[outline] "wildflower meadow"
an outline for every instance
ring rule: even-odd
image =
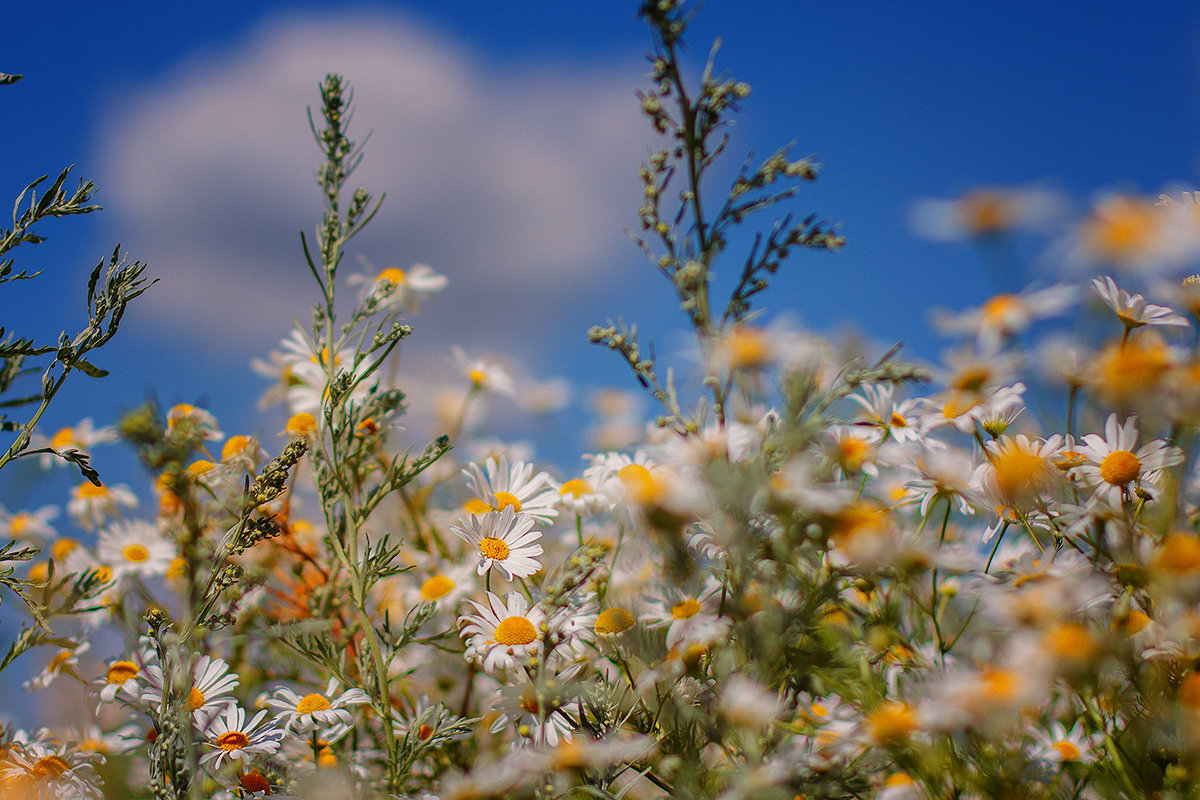
[[[209,799],[717,798],[721,799],[1200,798],[1200,352],[1200,194],[1105,194],[1081,213],[1050,189],[985,186],[913,209],[917,234],[1001,253],[1015,233],[1043,243],[1044,280],[967,309],[937,311],[933,323],[956,343],[935,363],[805,330],[778,313],[769,286],[778,271],[831,263],[853,238],[832,209],[805,209],[804,187],[827,176],[806,141],[762,156],[731,152],[729,123],[755,113],[753,92],[714,46],[702,71],[686,68],[690,21],[704,9],[679,0],[648,0],[639,10],[652,42],[646,83],[631,97],[657,141],[640,170],[629,235],[662,279],[662,307],[690,331],[693,359],[663,358],[633,320],[597,320],[578,346],[607,348],[655,410],[649,425],[629,419],[618,393],[596,421],[598,447],[569,464],[540,463],[515,442],[487,435],[477,421],[495,396],[556,399],[501,360],[457,349],[430,436],[408,425],[399,354],[454,275],[438,265],[357,266],[355,242],[385,201],[370,172],[380,153],[355,126],[354,75],[315,75],[309,115],[321,218],[296,221],[295,279],[311,289],[311,302],[254,363],[268,407],[285,409],[286,429],[269,440],[226,428],[204,405],[140,402],[51,431],[41,421],[63,385],[104,379],[103,350],[156,275],[119,245],[89,273],[86,326],[48,342],[6,330],[0,343],[1,471],[18,461],[75,476],[75,489],[54,503],[0,509],[0,614],[15,636],[0,642],[0,673],[25,675],[30,709],[55,696],[78,707],[75,728],[0,719],[0,800],[100,798]],[[11,224],[0,227],[0,282],[47,280],[23,263],[52,219],[93,213],[95,186],[67,169],[18,191]],[[122,446],[138,454],[136,474],[111,474],[104,454]]]

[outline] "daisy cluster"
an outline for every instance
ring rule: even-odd
[[[410,321],[450,280],[427,265],[337,272],[345,244],[373,215],[370,193],[344,185],[360,151],[347,137],[349,86],[327,75],[312,126],[326,159],[318,173],[328,212],[305,254],[321,293],[309,327],[298,326],[252,368],[271,382],[260,405],[281,410],[278,439],[226,433],[212,413],[192,405],[134,410],[111,428],[87,420],[33,440],[49,471],[119,437],[135,447],[149,475],[145,504],[128,485],[82,481],[60,504],[0,512],[2,583],[31,613],[0,665],[21,657],[45,665],[25,685],[65,727],[36,728],[0,718],[0,799],[122,796],[169,798],[744,798],[1186,798],[1200,796],[1200,362],[1200,276],[1180,279],[1200,258],[1200,222],[1193,196],[1102,196],[1082,215],[1048,190],[988,188],[918,205],[913,224],[923,235],[989,247],[1019,236],[1049,236],[1062,281],[988,297],[975,309],[936,312],[934,323],[957,342],[934,364],[912,364],[755,316],[749,305],[790,249],[835,249],[841,239],[821,224],[781,222],[759,239],[722,314],[710,283],[728,229],[795,191],[769,194],[776,182],[813,180],[817,165],[779,153],[739,174],[718,217],[704,219],[696,182],[723,147],[714,136],[750,88],[709,69],[689,92],[675,53],[690,7],[666,0],[642,7],[657,42],[642,111],[671,142],[643,168],[642,247],[673,287],[696,338],[695,380],[661,367],[624,322],[594,329],[589,336],[626,360],[660,416],[650,425],[626,392],[597,392],[594,446],[576,464],[556,467],[511,434],[513,413],[552,414],[568,394],[564,381],[536,379],[510,359],[453,349],[442,376],[408,375],[397,363]],[[335,300],[346,287],[358,293],[352,312]]]

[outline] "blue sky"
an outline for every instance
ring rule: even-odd
[[[404,361],[414,371],[439,367],[454,344],[518,356],[536,378],[564,374],[580,388],[633,384],[614,355],[586,343],[587,326],[621,315],[657,334],[660,355],[680,344],[670,292],[622,232],[636,222],[637,166],[652,141],[636,111],[634,90],[643,86],[648,36],[631,3],[441,1],[399,3],[38,3],[7,12],[0,44],[0,71],[25,73],[23,83],[0,90],[5,125],[0,187],[12,197],[32,178],[70,163],[99,182],[104,213],[45,225],[49,243],[17,253],[47,274],[30,287],[5,287],[4,326],[47,338],[79,324],[83,274],[118,241],[162,280],[132,309],[123,333],[98,360],[113,376],[69,385],[49,419],[51,429],[89,414],[104,422],[153,393],[165,403],[192,402],[210,406],[228,432],[275,433],[281,421],[253,408],[263,385],[247,366],[287,334],[291,317],[305,318],[312,293],[298,250],[298,229],[310,230],[319,210],[304,111],[325,71],[342,70],[358,86],[359,134],[374,130],[359,180],[389,197],[375,226],[351,250],[379,267],[425,261],[450,276],[450,288],[417,318]],[[929,332],[927,308],[975,306],[992,293],[1055,278],[1032,244],[1016,268],[989,277],[969,246],[925,243],[911,236],[904,221],[913,198],[954,195],[976,184],[1043,184],[1063,190],[1082,208],[1097,190],[1118,189],[1149,193],[1196,183],[1200,148],[1200,10],[1186,2],[1158,2],[1131,14],[1118,3],[837,4],[709,0],[692,29],[690,57],[699,65],[715,35],[723,38],[717,65],[755,88],[734,131],[733,151],[765,154],[789,140],[824,164],[821,178],[791,208],[840,221],[848,246],[838,254],[799,253],[764,301],[825,332],[857,327],[885,346],[902,339],[910,353],[934,357],[945,342]],[[557,459],[579,451],[570,416],[548,424]]]

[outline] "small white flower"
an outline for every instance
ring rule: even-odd
[[[100,532],[97,543],[97,559],[111,568],[115,579],[131,576],[148,577],[165,575],[172,561],[179,554],[175,544],[166,540],[152,523],[139,521],[117,521],[109,524]]]
[[[1074,469],[1085,484],[1095,487],[1093,496],[1118,509],[1123,500],[1131,500],[1133,489],[1148,487],[1157,489],[1160,471],[1183,461],[1183,452],[1161,440],[1154,440],[1135,450],[1139,436],[1136,416],[1129,417],[1124,425],[1120,425],[1114,412],[1106,422],[1104,436],[1089,434],[1083,437],[1084,444],[1077,449],[1087,460],[1085,464]]]
[[[415,264],[407,270],[396,267],[388,267],[376,273],[372,267],[364,262],[365,272],[349,276],[348,284],[352,286],[363,286],[358,302],[364,302],[373,295],[377,296],[380,308],[397,305],[409,313],[418,314],[422,301],[443,290],[448,285],[448,277],[434,271],[430,266],[421,263]]]
[[[1127,328],[1131,329],[1148,325],[1155,326],[1166,326],[1189,327],[1189,322],[1183,317],[1167,307],[1148,303],[1141,294],[1131,294],[1118,288],[1112,278],[1106,277],[1093,279],[1092,286],[1099,296]]]
[[[115,485],[96,485],[86,481],[72,489],[72,498],[67,505],[67,513],[85,530],[92,530],[107,520],[120,515],[124,509],[135,508],[138,503],[137,497],[128,486],[123,484]]]
[[[509,508],[545,523],[553,522],[558,513],[556,506],[559,495],[555,490],[548,474],[544,471],[533,474],[533,465],[519,460],[509,461],[508,457],[502,454],[497,458],[488,458],[481,468],[473,462],[463,472],[477,498],[491,509],[498,511]]]

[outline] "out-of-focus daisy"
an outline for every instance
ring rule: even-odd
[[[1111,277],[1093,278],[1092,287],[1109,308],[1111,308],[1126,328],[1130,329],[1148,325],[1189,327],[1189,321],[1168,307],[1148,303],[1141,294],[1131,294],[1118,288]]]
[[[28,681],[23,686],[28,690],[41,690],[53,683],[58,676],[65,673],[82,682],[77,670],[79,656],[90,649],[90,642],[85,641],[72,647],[60,648],[43,670]]]
[[[488,508],[498,511],[509,508],[545,523],[551,523],[559,513],[556,507],[558,496],[547,472],[533,473],[533,465],[518,461],[509,462],[507,456],[502,455],[497,459],[487,459],[482,468],[472,462],[463,472],[473,492]]]
[[[31,448],[48,447],[61,453],[71,450],[75,450],[85,454],[90,454],[93,447],[98,444],[113,442],[118,438],[115,428],[111,426],[95,427],[91,417],[80,420],[76,425],[61,428],[48,438],[37,434],[31,437]],[[50,453],[44,453],[39,456],[39,463],[42,468],[66,464],[65,460],[59,459]]]
[[[913,231],[920,236],[939,241],[951,241],[1001,235],[1020,229],[1039,229],[1051,223],[1062,214],[1065,205],[1059,194],[1043,189],[1031,188],[1021,189],[1009,187],[976,187],[955,198],[920,200],[912,209],[909,219]]]
[[[117,521],[110,523],[100,532],[97,543],[97,559],[113,570],[114,578],[119,579],[129,576],[148,577],[165,575],[172,561],[179,554],[175,544],[166,540],[154,524],[140,520],[127,521]]]
[[[138,505],[137,497],[128,486],[123,484],[98,486],[86,481],[71,489],[71,499],[67,505],[67,513],[83,528],[90,531],[110,519],[121,515],[123,510],[134,508]]]
[[[542,649],[540,627],[545,618],[544,612],[536,606],[530,607],[526,598],[518,592],[511,592],[503,599],[488,591],[486,604],[470,601],[477,613],[460,616],[460,634],[467,639],[468,655],[480,661],[487,673],[494,674],[514,668]]]
[[[288,687],[278,687],[271,698],[266,701],[266,705],[275,711],[275,722],[283,722],[283,730],[304,733],[317,728],[325,728],[340,724],[351,724],[352,716],[348,707],[367,703],[371,700],[362,689],[352,688],[338,694],[340,683],[336,678],[331,678],[322,693],[310,693],[302,696]]]
[[[453,362],[458,372],[470,381],[472,388],[510,396],[516,395],[516,388],[510,373],[502,363],[494,359],[469,358],[461,348],[456,346],[452,351]]]
[[[459,524],[451,525],[449,530],[472,545],[478,552],[477,575],[483,575],[493,566],[502,571],[508,580],[535,574],[541,567],[536,557],[543,553],[543,547],[535,541],[542,537],[542,532],[532,529],[537,520],[533,517],[525,514],[517,514],[512,505],[507,505],[501,512],[490,512],[479,516],[471,515]]]
[[[229,437],[222,448],[220,457],[223,464],[237,466],[248,472],[256,471],[258,465],[264,461],[267,455],[265,450],[254,437],[239,434]]]
[[[984,486],[999,497],[1002,503],[1024,510],[1034,505],[1041,505],[1051,502],[1062,485],[1062,478],[1053,461],[1062,449],[1063,438],[1057,434],[1044,441],[1033,441],[1021,433],[1013,437],[1005,435],[987,443],[987,463],[981,466],[980,477]]]
[[[381,308],[396,304],[411,314],[418,314],[422,301],[443,290],[448,285],[448,277],[436,272],[426,264],[418,263],[406,270],[392,266],[377,272],[368,264],[364,262],[365,272],[349,275],[348,285],[363,287],[359,299],[360,304],[373,294],[377,297]]]
[[[224,437],[219,428],[215,416],[206,410],[198,408],[189,404],[178,404],[170,409],[167,415],[168,429],[173,429],[185,424],[193,426],[196,432],[205,440],[218,440]]]
[[[861,394],[856,393],[848,395],[848,399],[861,406],[865,416],[859,420],[855,420],[855,424],[866,426],[876,430],[881,439],[892,438],[900,442],[915,441],[922,438],[921,432],[914,427],[918,405],[915,399],[900,401],[894,399],[894,385],[867,383],[861,386]]]
[[[1115,508],[1120,508],[1122,500],[1131,500],[1135,489],[1152,488],[1156,490],[1160,471],[1181,462],[1184,456],[1179,449],[1162,440],[1154,440],[1135,450],[1139,436],[1136,416],[1130,416],[1122,426],[1114,412],[1105,423],[1105,435],[1087,434],[1078,450],[1088,461],[1077,469],[1081,479],[1086,484],[1094,487],[1094,496]]]
[[[1090,763],[1095,760],[1094,750],[1103,742],[1103,732],[1085,734],[1077,720],[1069,731],[1060,721],[1050,721],[1048,728],[1036,727],[1030,729],[1029,733],[1035,743],[1030,755],[1034,757],[1057,763],[1073,762]]]
[[[1099,198],[1088,215],[1080,224],[1075,234],[1075,249],[1068,258],[1074,261],[1101,262],[1113,264],[1123,267],[1138,268],[1150,266],[1159,259],[1165,248],[1164,238],[1168,233],[1164,225],[1166,214],[1148,199],[1129,195],[1107,194]]]
[[[581,710],[577,702],[571,702],[561,705],[553,705],[550,698],[540,693],[536,686],[529,684],[502,687],[494,709],[499,714],[491,726],[491,733],[498,733],[511,724],[515,727],[517,735],[527,744],[556,746],[560,741],[571,741],[574,726],[571,721],[571,715],[579,717]]]
[[[603,495],[597,492],[590,482],[583,478],[576,478],[565,481],[558,486],[559,498],[559,509],[581,516],[585,516],[610,507],[612,502]]]
[[[98,689],[97,695],[101,704],[114,702],[119,694],[130,701],[140,699],[141,691],[139,680],[143,670],[153,659],[153,651],[146,645],[142,645],[129,659],[119,659],[109,663],[103,675],[92,682],[93,689]]]
[[[652,627],[667,627],[666,646],[672,649],[681,644],[694,644],[707,645],[724,635],[729,630],[730,622],[727,618],[717,616],[715,612],[717,592],[716,587],[706,586],[699,591],[689,592],[680,587],[667,585],[663,596],[646,598],[649,607],[642,615],[642,620]]]
[[[207,731],[204,746],[213,750],[200,757],[200,765],[210,765],[215,770],[228,763],[247,759],[255,755],[270,755],[278,750],[286,733],[265,719],[267,712],[264,708],[247,722],[245,710],[230,702],[213,721]]]
[[[12,538],[20,541],[47,542],[57,537],[57,532],[49,523],[60,515],[59,507],[52,505],[46,505],[34,511],[21,510],[14,513],[0,506],[0,538]]]
[[[1038,290],[1027,290],[1019,294],[1000,294],[991,298],[980,307],[957,314],[940,313],[933,319],[938,328],[947,333],[963,333],[975,335],[981,349],[994,349],[1008,338],[1023,332],[1035,321],[1058,315],[1073,303],[1078,293],[1075,287],[1058,285]]]
[[[191,669],[191,685],[186,688],[186,706],[192,713],[193,723],[203,729],[213,717],[233,701],[232,693],[239,683],[238,675],[229,671],[229,665],[221,658],[202,655],[194,663]],[[160,666],[152,664],[144,667],[140,681],[142,685],[141,701],[153,707],[160,706],[163,698],[164,676]],[[177,691],[183,691],[185,687],[177,686]]]

